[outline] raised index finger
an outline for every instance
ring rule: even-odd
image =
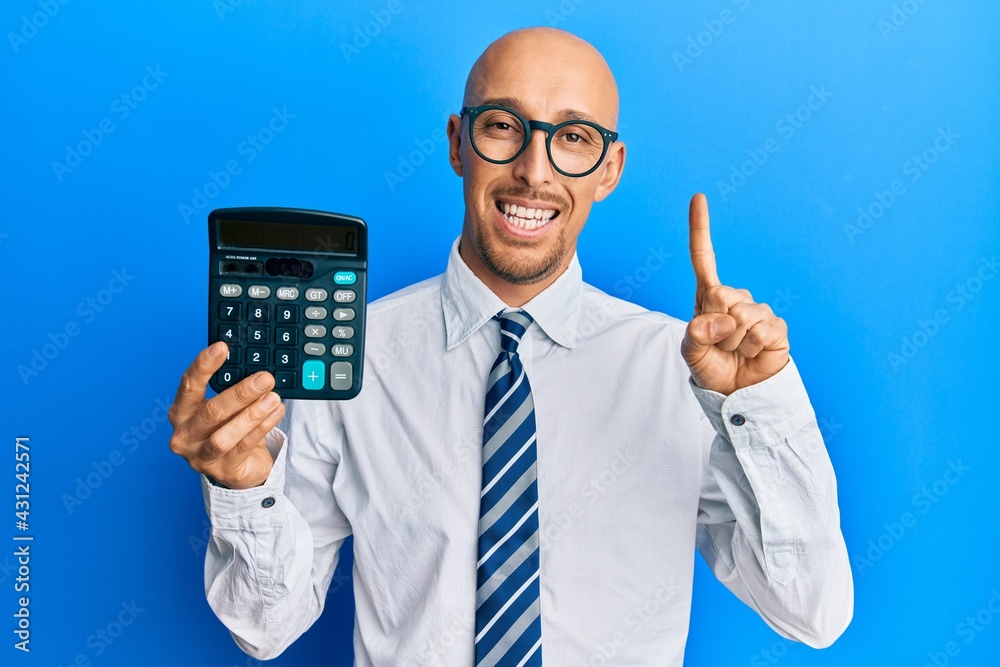
[[[690,249],[691,260],[698,286],[709,286],[721,284],[717,272],[715,256],[710,235],[708,208],[706,196],[698,192],[692,198],[689,211]]]
[[[179,423],[187,421],[200,407],[204,399],[209,379],[221,367],[225,360],[227,352],[227,347],[224,341],[218,341],[200,352],[194,361],[183,374],[171,411],[175,420]]]

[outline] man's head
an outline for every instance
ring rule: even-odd
[[[508,164],[493,164],[477,154],[470,142],[470,118],[454,115],[449,119],[450,161],[457,174],[462,177],[466,210],[461,241],[461,255],[474,273],[502,297],[527,300],[562,274],[575,252],[577,238],[589,214],[592,203],[606,197],[618,184],[626,154],[622,142],[612,142],[598,168],[586,176],[572,177],[559,173],[548,160],[545,131],[534,131],[525,150]],[[525,119],[557,124],[569,120],[589,120],[611,131],[617,127],[618,95],[614,77],[600,53],[584,40],[563,31],[550,28],[531,28],[508,33],[491,44],[475,63],[467,80],[463,105],[467,107],[495,104],[513,109]]]

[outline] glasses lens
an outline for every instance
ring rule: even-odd
[[[599,130],[589,125],[580,123],[567,125],[559,128],[551,140],[551,154],[554,164],[563,171],[570,174],[582,174],[590,170],[598,164],[604,152],[605,147],[604,138]]]
[[[488,109],[479,114],[472,127],[472,139],[474,144],[487,159],[498,161],[505,161],[514,157],[525,143],[525,130],[521,122],[511,112],[500,109]]]

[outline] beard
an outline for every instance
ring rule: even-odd
[[[565,229],[561,224],[548,251],[540,258],[533,258],[531,251],[535,246],[535,242],[527,239],[514,238],[506,241],[503,245],[514,246],[515,251],[505,250],[488,224],[473,225],[473,241],[476,252],[484,264],[492,273],[511,284],[528,285],[543,281],[559,268],[567,249]],[[492,193],[489,202],[490,206],[495,206],[494,202],[502,196],[508,195],[551,202],[560,213],[555,217],[560,217],[568,207],[562,198],[537,194],[525,189],[507,187],[496,190]],[[521,246],[528,252],[520,253],[515,250]],[[547,224],[558,224],[562,222],[555,220]]]

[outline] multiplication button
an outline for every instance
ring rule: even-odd
[[[325,326],[321,325],[307,325],[305,328],[305,336],[308,338],[321,338],[327,335],[327,330]]]

